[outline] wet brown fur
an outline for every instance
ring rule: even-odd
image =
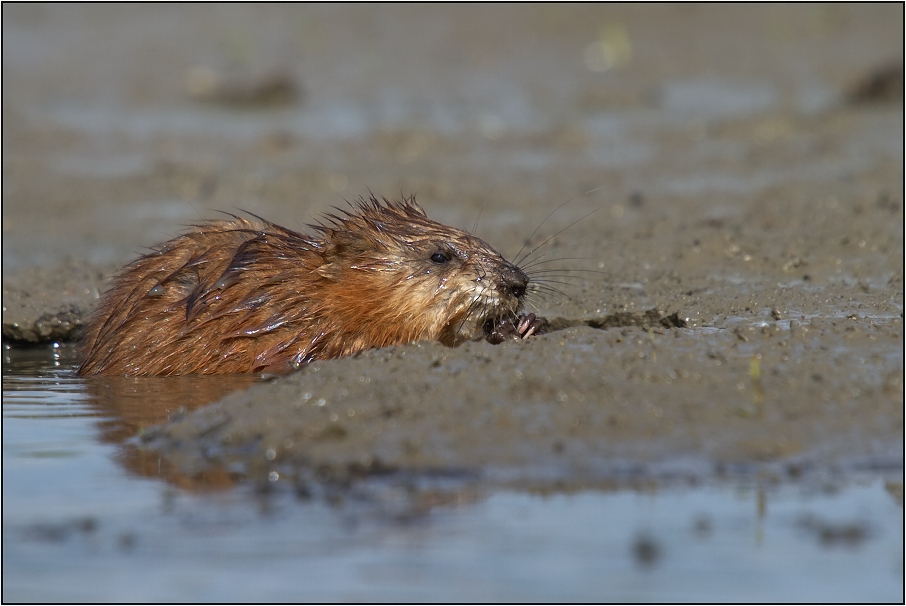
[[[479,238],[429,219],[413,197],[398,203],[370,198],[312,228],[315,235],[302,234],[263,220],[237,217],[203,223],[132,262],[117,275],[87,324],[80,374],[133,375],[161,375],[264,372],[284,372],[313,360],[343,357],[366,349],[423,340],[437,340],[449,345],[486,335],[488,322],[514,318],[521,308],[529,278]],[[450,260],[441,264],[431,260],[438,252]]]

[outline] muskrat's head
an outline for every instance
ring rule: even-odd
[[[317,272],[333,284],[334,312],[355,317],[356,323],[378,345],[429,339],[451,345],[485,336],[502,320],[514,318],[522,308],[530,278],[522,270],[507,261],[484,241],[464,231],[446,226],[428,218],[413,197],[398,202],[359,199],[355,207],[341,216],[329,215],[330,223],[313,227],[324,235],[324,264]]]

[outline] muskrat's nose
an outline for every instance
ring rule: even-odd
[[[524,284],[511,285],[511,291],[513,295],[517,298],[521,298],[525,293],[526,285]]]
[[[514,297],[521,298],[524,296],[529,280],[528,276],[521,270],[518,268],[514,267],[503,273],[504,283]]]

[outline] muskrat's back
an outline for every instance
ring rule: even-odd
[[[233,218],[201,224],[130,263],[114,279],[88,323],[83,348],[82,374],[137,375],[166,375],[204,373],[282,372],[317,359],[337,358],[366,349],[423,340],[438,340],[448,345],[488,335],[497,326],[511,322],[521,310],[529,278],[479,238],[428,219],[413,197],[399,202],[360,199],[356,207],[313,227],[314,235],[302,234],[260,219]]]

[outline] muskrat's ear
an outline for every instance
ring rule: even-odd
[[[325,263],[317,268],[317,273],[330,280],[335,281],[342,279],[346,269],[365,253],[374,249],[374,247],[367,238],[353,232],[342,230],[333,230],[325,240],[325,244],[322,254]]]
[[[350,265],[354,265],[356,260],[375,250],[375,242],[362,234],[352,231],[338,229],[330,232],[324,240],[324,249],[322,253],[324,264],[317,268],[317,272],[329,280],[337,281],[342,279]]]
[[[343,230],[336,230],[329,234],[325,241],[326,245],[323,252],[325,259],[332,261],[339,258],[350,259],[373,248],[369,241],[361,235],[354,232]]]

